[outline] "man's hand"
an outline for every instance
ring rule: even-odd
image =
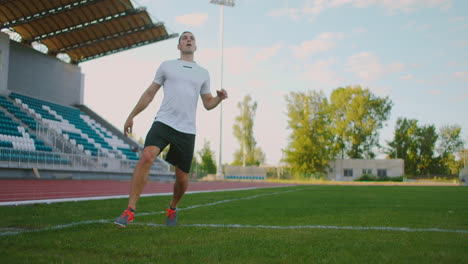
[[[216,92],[218,97],[223,100],[228,98],[228,95],[226,90],[222,89],[221,90],[217,90]]]
[[[130,119],[130,118],[126,120],[124,127],[124,132],[125,136],[128,136],[128,134],[132,133],[133,123],[133,119]]]

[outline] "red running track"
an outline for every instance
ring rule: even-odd
[[[32,201],[39,200],[77,198],[81,198],[90,197],[88,198],[111,196],[128,195],[130,187],[130,181],[94,180],[0,180],[0,202]],[[292,186],[287,184],[256,182],[190,182],[187,192],[206,191],[212,191],[234,189],[261,188],[288,186]],[[144,189],[143,194],[172,193],[173,183],[163,182],[148,182]]]

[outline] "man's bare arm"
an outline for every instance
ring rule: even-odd
[[[204,94],[200,97],[202,97],[203,104],[205,108],[205,109],[210,110],[214,108],[223,100],[228,98],[228,96],[227,92],[223,89],[219,91],[216,91],[218,96],[214,97],[210,94]]]
[[[157,84],[158,83],[153,82],[145,91],[140,98],[138,102],[132,111],[129,115],[125,123],[124,128],[124,133],[126,136],[130,133],[132,133],[133,123],[133,118],[135,117],[145,109],[151,103],[155,96],[158,90],[160,89],[161,85]]]

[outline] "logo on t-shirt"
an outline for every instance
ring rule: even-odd
[[[191,68],[193,67],[189,66],[183,65],[184,68]]]

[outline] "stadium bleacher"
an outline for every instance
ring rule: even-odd
[[[131,150],[133,148],[123,141],[78,109],[69,107],[15,93],[11,93],[9,97],[31,114],[33,114],[45,124],[55,130],[79,149],[88,155],[95,156],[101,155],[109,157],[114,157],[132,160],[138,160],[137,154]]]
[[[35,134],[29,133],[28,129],[24,127],[10,116],[2,109],[0,109],[0,148],[2,149],[0,152],[0,160],[5,160],[17,162],[35,162],[54,163],[67,164],[71,161],[62,158],[56,153],[52,153],[52,147],[45,145],[43,141],[36,138]],[[0,95],[0,105],[16,117],[22,117],[28,122],[32,121],[21,110],[10,102],[4,97]]]
[[[71,167],[79,168],[88,167],[95,169],[101,167],[120,171],[121,167],[108,165],[118,160],[125,162],[125,168],[131,170],[139,159],[139,153],[133,150],[134,146],[129,145],[103,125],[79,109],[50,102],[13,92],[5,96],[0,94],[0,162],[16,163],[25,166],[38,167],[35,165],[42,164],[45,168],[56,167],[62,168]],[[167,164],[157,159],[155,166],[156,170],[167,170]],[[66,142],[67,148],[62,145],[53,145],[56,141]],[[74,157],[78,154],[78,158]]]

